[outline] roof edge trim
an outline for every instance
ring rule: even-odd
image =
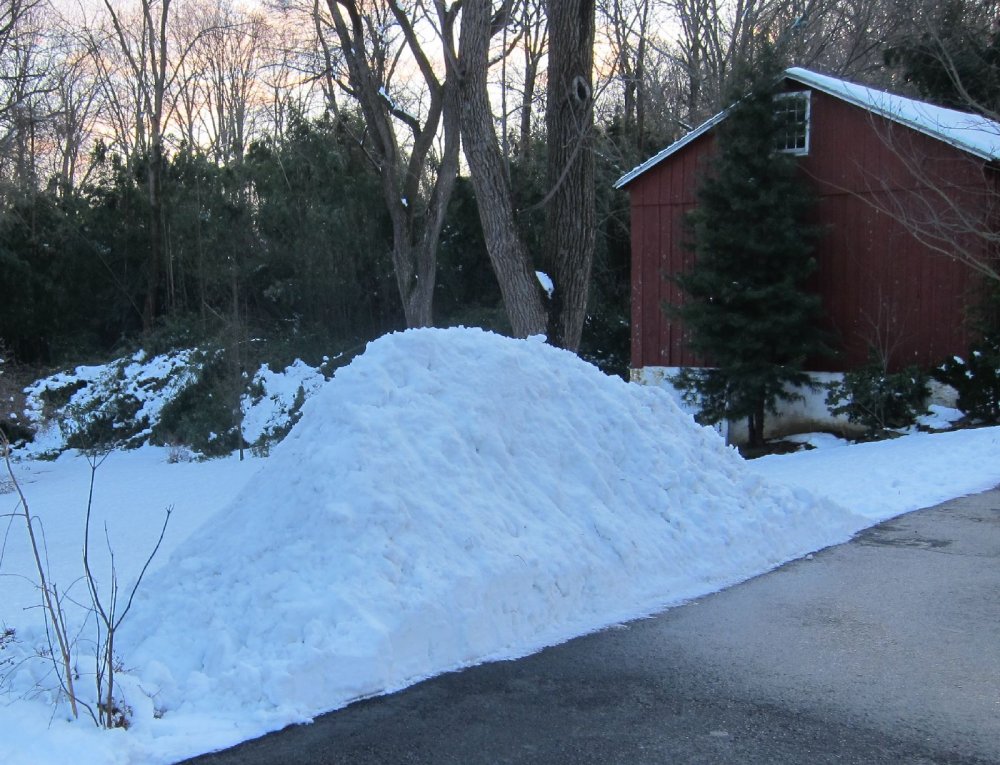
[[[631,170],[616,181],[613,187],[618,190],[669,156],[695,140],[703,134],[707,132],[724,119],[730,113],[732,106],[709,119],[646,161]]]

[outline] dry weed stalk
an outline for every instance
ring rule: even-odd
[[[14,472],[10,456],[10,444],[5,434],[0,430],[0,450],[11,482],[19,498],[19,508],[24,518],[38,577],[38,586],[41,591],[49,628],[55,635],[59,650],[59,657],[53,652],[52,659],[64,690],[67,695],[74,718],[78,717],[77,699],[74,688],[74,675],[72,667],[72,647],[61,602],[55,584],[50,582],[43,564],[35,529],[28,503]]]

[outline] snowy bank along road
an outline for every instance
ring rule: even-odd
[[[737,586],[654,617],[578,639],[519,661],[489,664],[433,679],[393,695],[371,700],[224,752],[188,761],[187,765],[267,765],[283,762],[311,765],[542,763],[548,765],[700,763],[924,763],[1000,764],[1000,493],[996,490],[902,517],[861,533],[853,542],[824,551]]]
[[[665,392],[605,376],[579,358],[536,339],[517,341],[471,329],[427,329],[382,337],[328,382],[318,380],[300,421],[266,459],[171,463],[167,451],[150,447],[112,454],[98,471],[93,524],[110,543],[121,588],[137,574],[162,524],[164,507],[174,507],[165,540],[115,641],[122,669],[116,676],[116,703],[129,711],[130,729],[100,732],[85,715],[75,721],[53,674],[26,535],[17,523],[17,494],[0,492],[0,516],[5,517],[0,567],[0,759],[2,765],[161,765],[223,748],[461,668],[475,667],[374,706],[371,701],[348,709],[376,711],[442,687],[460,728],[468,695],[483,695],[512,669],[563,655],[559,649],[521,664],[504,662],[705,596],[832,545],[890,517],[1000,483],[1000,430],[911,435],[886,443],[830,448],[748,463],[677,408]],[[90,468],[81,456],[67,453],[54,461],[20,460],[14,470],[44,530],[51,578],[64,594],[81,702],[94,707],[94,625],[82,603],[80,550]],[[596,716],[635,715],[658,682],[695,682],[693,671],[713,665],[679,648],[669,624],[707,606],[689,607],[570,645],[565,663],[606,668],[595,677],[621,678],[586,698],[592,675],[573,680]],[[611,653],[574,654],[579,649],[650,632],[623,664]],[[557,705],[565,689],[554,679],[524,680],[538,691],[539,704]],[[711,682],[730,684],[718,698],[738,699],[733,679],[758,674],[748,656],[742,676],[720,667]],[[677,702],[690,723],[699,716],[696,694],[681,687]],[[109,564],[102,544],[90,560],[106,593]],[[829,621],[816,614],[817,633],[837,634],[851,620]],[[735,627],[705,625],[697,644]],[[485,689],[451,692],[477,676],[487,678]],[[491,715],[517,715],[518,706],[494,705]],[[768,618],[774,599],[763,598],[754,610]],[[713,741],[731,730],[713,721]],[[639,679],[648,654],[654,675]],[[469,712],[469,736],[483,729]],[[778,669],[761,664],[759,673],[780,677]],[[622,694],[638,694],[633,703],[617,703]],[[674,655],[688,663],[656,665]]]

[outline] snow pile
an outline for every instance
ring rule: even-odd
[[[865,521],[806,492],[773,486],[753,472],[709,429],[699,427],[661,391],[624,383],[537,339],[519,342],[475,330],[414,330],[380,339],[305,404],[303,418],[240,495],[175,552],[144,589],[121,645],[130,665],[141,667],[135,682],[152,700],[130,698],[138,729],[184,720],[251,718],[260,732],[460,666],[518,655],[721,588],[848,536]],[[249,735],[222,725],[217,746]]]
[[[747,468],[771,480],[816,491],[834,502],[851,509],[875,523],[902,513],[937,504],[960,495],[982,491],[996,487],[1000,481],[1000,428],[992,427],[939,433],[917,433],[886,441],[855,444],[845,448],[805,451],[793,454],[768,456],[748,462]]]
[[[130,731],[100,732],[86,719],[68,723],[65,705],[53,710],[51,665],[30,653],[46,645],[36,593],[30,585],[33,562],[19,530],[10,526],[0,559],[0,628],[16,628],[14,640],[0,647],[0,763],[12,765],[165,763],[232,744],[424,676],[488,658],[513,658],[555,641],[720,588],[792,557],[843,540],[853,529],[944,499],[995,485],[1000,475],[1000,428],[904,437],[893,441],[798,453],[744,463],[710,430],[699,428],[660,391],[605,377],[575,357],[535,341],[514,341],[471,330],[424,330],[380,339],[306,404],[304,418],[268,459],[168,464],[167,450],[150,447],[112,454],[97,475],[94,526],[108,530],[123,590],[142,564],[169,504],[175,507],[163,548],[118,639],[125,672],[117,677],[134,715]],[[79,576],[82,522],[89,467],[81,456],[66,454],[54,462],[24,461],[16,466],[34,513],[43,520],[53,580],[66,588]],[[86,628],[77,645],[82,688],[92,682],[91,628]],[[14,495],[0,493],[0,515],[16,506]],[[861,519],[809,491],[860,510]],[[801,488],[780,490],[766,483],[777,479]]]

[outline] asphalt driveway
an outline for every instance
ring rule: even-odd
[[[294,763],[301,765],[536,763],[578,765],[589,763],[1000,763],[1000,491],[995,490],[903,516],[862,533],[852,542],[831,548],[730,589],[651,618],[581,638],[518,661],[489,664],[426,681],[394,695],[364,701],[316,720],[216,754],[187,761],[201,765]]]

